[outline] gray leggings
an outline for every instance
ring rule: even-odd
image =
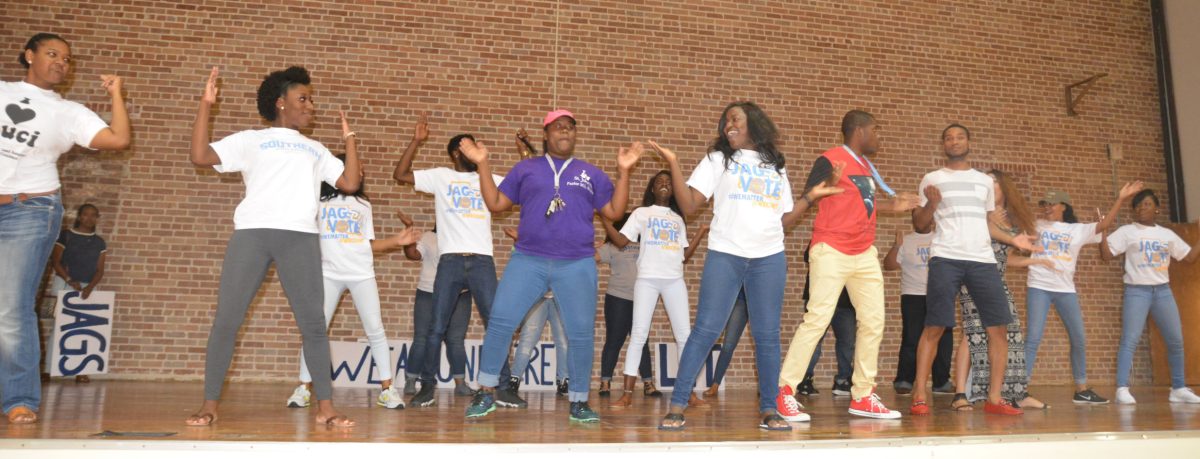
[[[238,331],[243,322],[249,306],[259,290],[270,264],[274,261],[280,282],[292,308],[293,314],[303,339],[303,350],[310,373],[313,377],[313,389],[318,400],[331,400],[330,352],[323,309],[323,284],[318,234],[275,229],[245,229],[234,231],[229,242],[222,268],[216,315],[208,340],[205,369],[205,400],[219,400],[225,377],[232,360]]]

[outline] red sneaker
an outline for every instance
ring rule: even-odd
[[[803,407],[794,397],[793,389],[789,386],[785,385],[779,387],[779,392],[776,399],[777,411],[781,417],[788,421],[795,422],[805,422],[810,421],[810,416],[803,411]]]
[[[984,411],[989,414],[1008,415],[1023,415],[1023,410],[1014,406],[1008,401],[1003,399],[998,403],[994,404],[989,401],[985,402],[984,407]]]
[[[852,400],[850,404],[848,412],[851,414],[866,417],[882,419],[897,419],[901,417],[901,412],[888,409],[881,401],[878,396],[872,391],[868,396]]]
[[[931,412],[930,408],[926,402],[922,400],[923,401],[914,401],[910,408],[910,414],[915,415],[929,415]]]

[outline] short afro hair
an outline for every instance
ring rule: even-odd
[[[259,114],[268,121],[275,121],[278,115],[275,105],[276,100],[285,96],[288,90],[297,85],[310,85],[311,81],[309,73],[304,67],[292,66],[285,70],[272,72],[261,83],[257,92],[257,106]]]

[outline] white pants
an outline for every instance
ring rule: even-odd
[[[660,295],[672,327],[678,351],[682,352],[690,333],[690,325],[688,295],[686,285],[683,279],[653,279],[637,278],[634,288],[634,302],[631,332],[629,344],[626,350],[626,361],[624,375],[637,377],[642,353],[648,338],[651,320]]]
[[[343,281],[324,278],[324,310],[327,329],[331,321],[334,313],[343,292],[349,290],[370,346],[372,356],[381,379],[385,380],[392,379],[393,375],[390,365],[390,351],[381,316],[380,299],[376,279],[373,277],[368,279],[355,281]],[[300,365],[300,382],[309,383],[312,379],[305,362],[303,352],[301,352]]]

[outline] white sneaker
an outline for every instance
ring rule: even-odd
[[[1190,388],[1185,387],[1177,389],[1171,389],[1169,397],[1169,402],[1174,403],[1183,403],[1200,404],[1200,396],[1197,396]]]
[[[1126,405],[1136,404],[1136,399],[1132,396],[1128,387],[1118,387],[1116,391],[1115,400],[1117,404],[1121,404]]]
[[[405,409],[405,404],[401,392],[394,384],[387,389],[381,392],[377,400],[377,405],[390,409]]]
[[[291,396],[287,400],[287,407],[294,408],[301,408],[308,407],[310,404],[311,392],[307,389],[306,384],[300,384],[293,392]]]

